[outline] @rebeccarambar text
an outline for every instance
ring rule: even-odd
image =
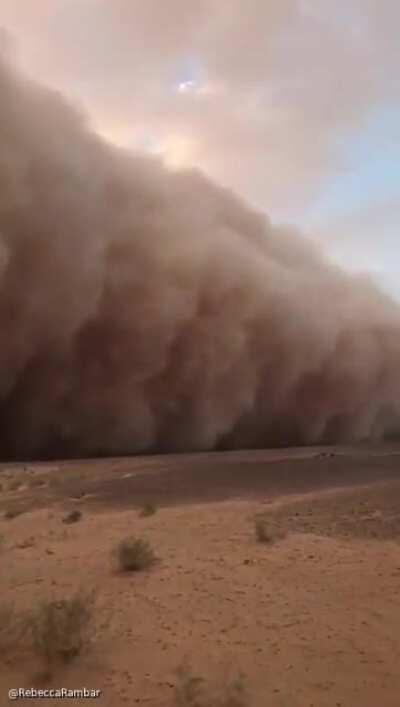
[[[10,701],[26,699],[50,699],[48,698],[57,699],[95,699],[101,697],[102,693],[102,690],[83,687],[75,689],[60,687],[62,688],[41,689],[30,687],[32,688],[11,688],[8,692],[8,696]]]

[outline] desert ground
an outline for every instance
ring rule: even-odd
[[[377,446],[257,451],[0,465],[0,612],[26,617],[42,603],[93,592],[90,639],[72,661],[47,665],[42,654],[20,635],[2,646],[0,625],[0,707],[8,705],[8,688],[39,686],[101,689],[100,699],[75,701],[117,707],[136,705],[158,707],[400,707],[400,446]],[[157,558],[153,565],[140,571],[122,571],[114,551],[128,535],[148,541]],[[181,691],[194,675],[203,678],[198,699]],[[226,686],[239,678],[244,690],[229,698]],[[267,528],[265,543],[256,534],[257,518]],[[26,704],[60,704],[56,699],[28,699]],[[72,511],[81,511],[76,523],[67,522]]]

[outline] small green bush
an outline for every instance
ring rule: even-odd
[[[23,512],[21,510],[13,509],[7,509],[4,514],[4,518],[7,520],[11,520],[15,518]]]
[[[27,630],[27,622],[25,616],[17,613],[13,605],[8,603],[0,603],[0,656],[9,657],[21,647],[23,639]]]
[[[82,517],[82,512],[79,510],[73,510],[64,517],[62,522],[66,524],[72,524],[78,522]]]
[[[153,504],[149,503],[147,503],[141,508],[140,512],[140,516],[143,517],[147,517],[151,516],[155,514],[157,509],[156,508]]]
[[[129,537],[120,542],[117,548],[117,556],[120,569],[125,572],[133,572],[143,570],[153,565],[157,559],[148,541],[139,538]]]
[[[224,685],[219,689],[212,690],[207,688],[205,680],[201,677],[193,675],[189,669],[185,667],[178,670],[177,674],[178,680],[175,691],[175,701],[176,707],[249,707],[249,701],[242,676]]]
[[[29,484],[28,484],[30,488],[37,488],[42,487],[46,485],[46,481],[42,478],[38,477],[34,477],[29,480]]]
[[[41,602],[31,613],[29,620],[33,649],[50,665],[60,662],[66,663],[79,656],[90,641],[92,630],[93,608],[94,594],[88,595],[79,593],[68,599],[45,601]]]
[[[254,526],[256,538],[258,542],[268,544],[272,544],[285,537],[285,533],[271,523],[265,518],[260,517],[255,519]]]

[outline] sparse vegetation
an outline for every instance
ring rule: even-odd
[[[42,487],[46,485],[46,481],[42,478],[38,477],[34,477],[29,480],[29,487],[32,488]]]
[[[254,524],[256,537],[259,542],[266,543],[271,541],[270,534],[269,536],[268,526],[265,520],[259,518],[255,520]]]
[[[272,544],[285,537],[285,533],[276,526],[263,517],[257,517],[254,522],[254,526],[256,538],[258,542],[268,544]]]
[[[86,490],[81,488],[80,489],[76,489],[76,490],[72,492],[70,497],[73,499],[78,500],[82,499],[86,494]]]
[[[4,652],[10,650],[10,630],[14,625],[13,608],[7,604],[2,603],[0,606],[0,655]]]
[[[35,544],[35,538],[33,537],[29,537],[17,544],[16,547],[20,549],[25,549],[33,547]]]
[[[194,675],[188,668],[184,667],[177,671],[178,680],[175,692],[175,701],[176,707],[249,707],[249,699],[245,687],[243,677],[241,676],[219,689],[211,689],[207,687],[205,680],[201,677]]]
[[[66,663],[72,660],[82,653],[89,643],[92,636],[93,622],[92,624],[94,595],[78,593],[73,597],[66,599],[47,601],[40,603],[32,612],[29,618],[29,626],[32,638],[33,649],[45,660],[48,665],[53,665],[57,663]]]
[[[64,517],[62,522],[66,524],[72,524],[78,522],[82,517],[82,512],[79,510],[74,510],[69,513]]]
[[[204,678],[194,675],[186,668],[180,668],[177,672],[178,681],[176,687],[175,694],[177,707],[200,707],[202,704],[202,694],[204,690]]]
[[[66,663],[79,656],[89,644],[93,633],[93,613],[94,593],[88,594],[77,593],[73,598],[57,600],[43,601],[27,612],[17,612],[12,604],[0,603],[0,654],[9,658],[22,649],[32,650],[44,660],[48,671],[55,667],[57,663]]]
[[[155,506],[151,503],[147,503],[142,506],[142,507],[140,511],[140,516],[143,517],[147,517],[151,516],[155,514],[157,510]]]
[[[22,511],[17,509],[9,509],[4,512],[4,518],[7,520],[11,520],[15,518],[22,513]]]
[[[117,555],[119,567],[123,572],[133,572],[147,569],[155,563],[157,559],[148,541],[143,539],[137,538],[131,536],[121,541],[117,548]]]
[[[0,656],[6,656],[9,658],[11,654],[15,652],[20,646],[27,629],[26,616],[17,614],[12,604],[6,603],[0,603]]]

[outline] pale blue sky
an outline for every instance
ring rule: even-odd
[[[318,226],[326,222],[327,218],[340,216],[399,196],[400,190],[400,106],[392,106],[375,112],[362,130],[346,138],[341,146],[341,150],[347,165],[344,170],[332,177],[324,187],[319,198],[304,212],[304,221],[312,226]]]
[[[306,208],[277,214],[278,218],[287,218],[323,241],[332,257],[342,265],[353,270],[369,270],[386,290],[400,299],[400,107],[392,105],[374,112],[361,131],[348,135],[340,147],[345,166],[323,183],[317,197]]]

